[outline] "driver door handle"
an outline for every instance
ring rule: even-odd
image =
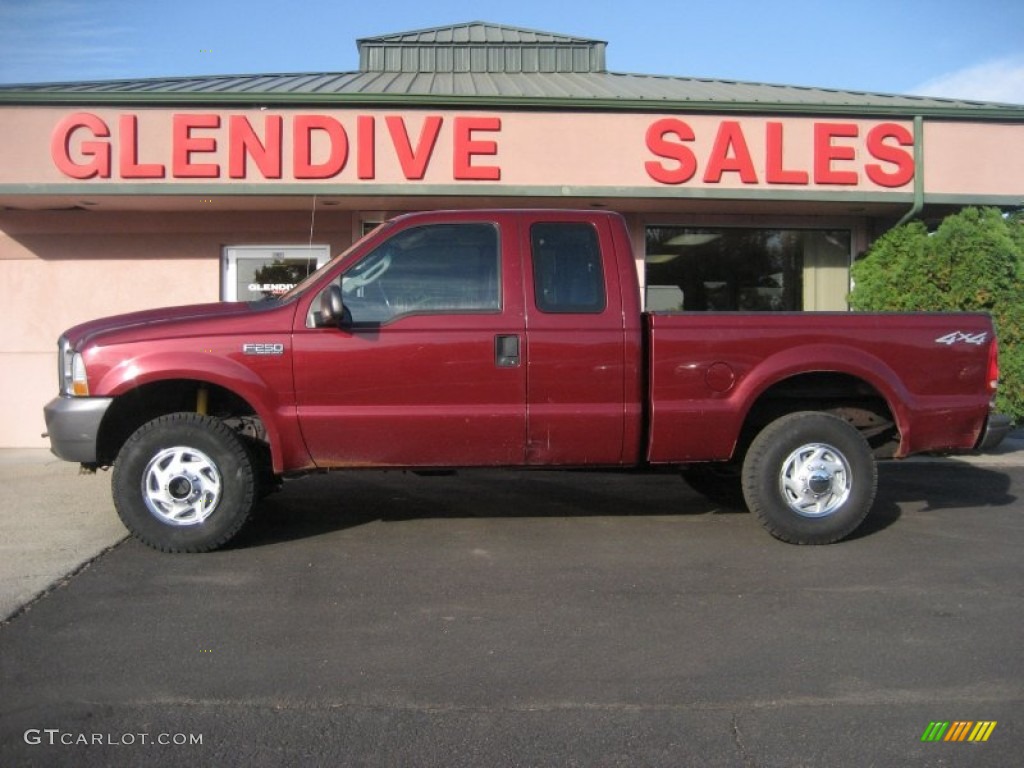
[[[495,363],[498,368],[507,368],[518,367],[520,364],[520,338],[518,334],[504,334],[495,336]]]

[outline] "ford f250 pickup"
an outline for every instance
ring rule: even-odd
[[[53,453],[91,468],[112,466],[114,506],[127,528],[144,543],[167,552],[209,551],[223,545],[240,531],[258,500],[286,476],[321,470],[372,468],[424,470],[478,467],[541,468],[680,467],[698,490],[735,492],[775,538],[798,544],[827,544],[848,536],[868,514],[876,494],[876,460],[924,452],[964,452],[992,446],[1009,430],[1008,421],[989,412],[998,377],[997,345],[990,318],[983,314],[926,314],[642,312],[635,259],[623,217],[607,211],[474,210],[409,214],[391,220],[279,298],[146,311],[89,322],[68,330],[59,340],[60,393],[44,410]]]

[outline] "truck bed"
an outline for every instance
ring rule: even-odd
[[[831,398],[854,394],[867,410],[891,419],[891,457],[931,451],[966,451],[975,447],[989,407],[991,321],[985,314],[907,313],[654,313],[644,313],[649,359],[649,390],[650,412],[648,461],[660,463],[729,459],[733,455],[748,415],[760,408],[768,418],[779,400],[808,399],[809,407],[820,408]],[[850,408],[850,419],[869,417]]]

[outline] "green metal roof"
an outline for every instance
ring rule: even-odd
[[[457,43],[493,43],[517,45],[543,43],[598,43],[605,44],[605,41],[599,41],[556,33],[479,21],[470,22],[357,39],[357,46],[365,43],[432,44]]]
[[[331,105],[341,107],[364,105],[500,108],[507,107],[650,111],[727,112],[909,116],[916,115],[965,119],[1024,120],[1024,106],[970,101],[707,79],[608,72],[604,70],[604,42],[480,22],[359,39],[361,69],[357,72],[201,76],[0,86],[0,104],[181,105],[211,104],[257,106]]]
[[[605,42],[477,21],[357,40],[361,72],[480,72],[495,73],[538,72],[570,72],[585,73],[605,71]]]

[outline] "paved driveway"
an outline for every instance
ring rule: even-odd
[[[473,472],[437,478],[375,472],[311,478],[287,485],[231,550],[198,556],[167,556],[126,540],[0,628],[0,765],[360,765],[417,766],[580,765],[663,766],[1016,765],[1024,742],[1024,662],[1021,655],[1024,522],[1024,469],[950,463],[885,466],[873,519],[853,540],[827,547],[796,547],[775,542],[746,514],[716,510],[673,475]],[[997,721],[986,743],[922,743],[930,721]]]

